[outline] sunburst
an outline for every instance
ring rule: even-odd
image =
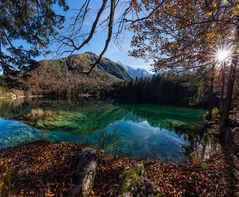
[[[232,45],[224,45],[217,47],[213,53],[213,59],[217,66],[228,65],[230,63],[231,63],[232,58],[233,54],[233,49]]]

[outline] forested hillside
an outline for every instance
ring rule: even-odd
[[[7,80],[9,88],[14,92],[19,95],[42,95],[62,97],[73,97],[78,96],[82,94],[98,94],[101,90],[109,88],[113,83],[119,82],[123,80],[127,80],[131,79],[124,68],[123,68],[118,64],[108,59],[103,58],[100,63],[89,75],[85,73],[89,69],[91,64],[97,59],[96,55],[88,52],[83,54],[73,55],[69,57],[53,60],[45,60],[41,61],[36,65],[34,65],[18,73],[10,75],[11,80]]]
[[[197,78],[195,74],[191,76],[194,80],[182,76],[170,78],[164,76],[156,75],[150,78],[144,78],[127,81],[115,84],[113,89],[107,92],[112,96],[121,100],[133,102],[145,103],[162,104],[170,104],[184,106],[194,106],[207,107],[208,105],[209,88],[206,83],[207,83],[208,77],[201,78]],[[215,105],[219,104],[218,92],[216,90],[213,95],[213,98]]]

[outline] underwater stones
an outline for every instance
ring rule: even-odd
[[[45,113],[44,112],[41,108],[36,108],[38,109],[32,109],[30,114],[33,118],[36,117],[43,117]]]
[[[126,197],[138,196],[143,197],[147,196],[158,197],[162,197],[165,195],[164,194],[160,192],[160,190],[151,183],[150,180],[146,178],[146,176],[144,166],[142,163],[138,163],[123,172],[120,178],[120,182],[119,197]]]
[[[82,119],[83,117],[84,116],[80,113],[67,111],[57,111],[45,110],[38,108],[37,109],[33,109],[30,111],[32,112],[27,115],[21,118],[22,121],[30,125],[36,127],[34,128],[49,130],[66,129],[71,130],[76,129],[79,127],[76,123]]]

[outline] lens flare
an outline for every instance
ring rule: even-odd
[[[218,65],[219,66],[220,66],[225,63],[226,64],[230,63],[232,59],[232,47],[230,46],[225,46],[227,45],[220,47],[219,47],[216,49],[213,55],[214,62],[215,61]]]
[[[216,59],[220,62],[222,62],[226,60],[230,57],[230,51],[228,50],[223,49],[225,50],[219,50],[216,55]]]

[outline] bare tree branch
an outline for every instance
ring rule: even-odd
[[[108,33],[104,48],[98,58],[95,63],[91,64],[91,68],[90,69],[86,74],[90,74],[90,73],[97,64],[99,64],[103,56],[107,49],[111,39],[112,38],[113,26],[114,21],[115,9],[116,3],[115,5],[115,0],[111,0],[110,11],[110,16],[108,26]]]
[[[165,0],[162,0],[161,3],[157,4],[159,5],[152,9],[152,10],[147,16],[140,18],[138,16],[138,18],[134,20],[130,19],[125,19],[127,18],[123,19],[127,22],[131,22],[131,26],[132,25],[137,22],[145,20],[151,17],[151,15],[152,17],[154,13],[163,5],[164,1]]]
[[[74,21],[72,30],[72,34],[74,33],[76,25],[80,18],[82,19],[81,22],[80,27],[79,25],[79,30],[81,30],[85,19],[86,15],[88,11],[88,7],[90,2],[90,0],[86,0],[85,2],[80,9]]]
[[[60,42],[61,41],[65,45],[69,47],[72,47],[71,53],[72,53],[77,50],[79,50],[85,46],[85,45],[89,43],[89,42],[92,38],[93,37],[96,30],[97,25],[102,14],[105,9],[106,5],[108,0],[103,0],[102,4],[93,23],[91,28],[90,32],[85,40],[78,46],[77,45],[75,42],[75,38],[71,38],[69,35],[69,37],[65,36],[61,36]],[[87,9],[85,9],[83,15],[82,21],[84,21],[84,16],[86,15]],[[68,50],[66,51],[65,51],[62,53],[69,52],[69,50]],[[80,24],[80,28],[81,30],[81,26]],[[80,13],[82,10],[81,8]]]

